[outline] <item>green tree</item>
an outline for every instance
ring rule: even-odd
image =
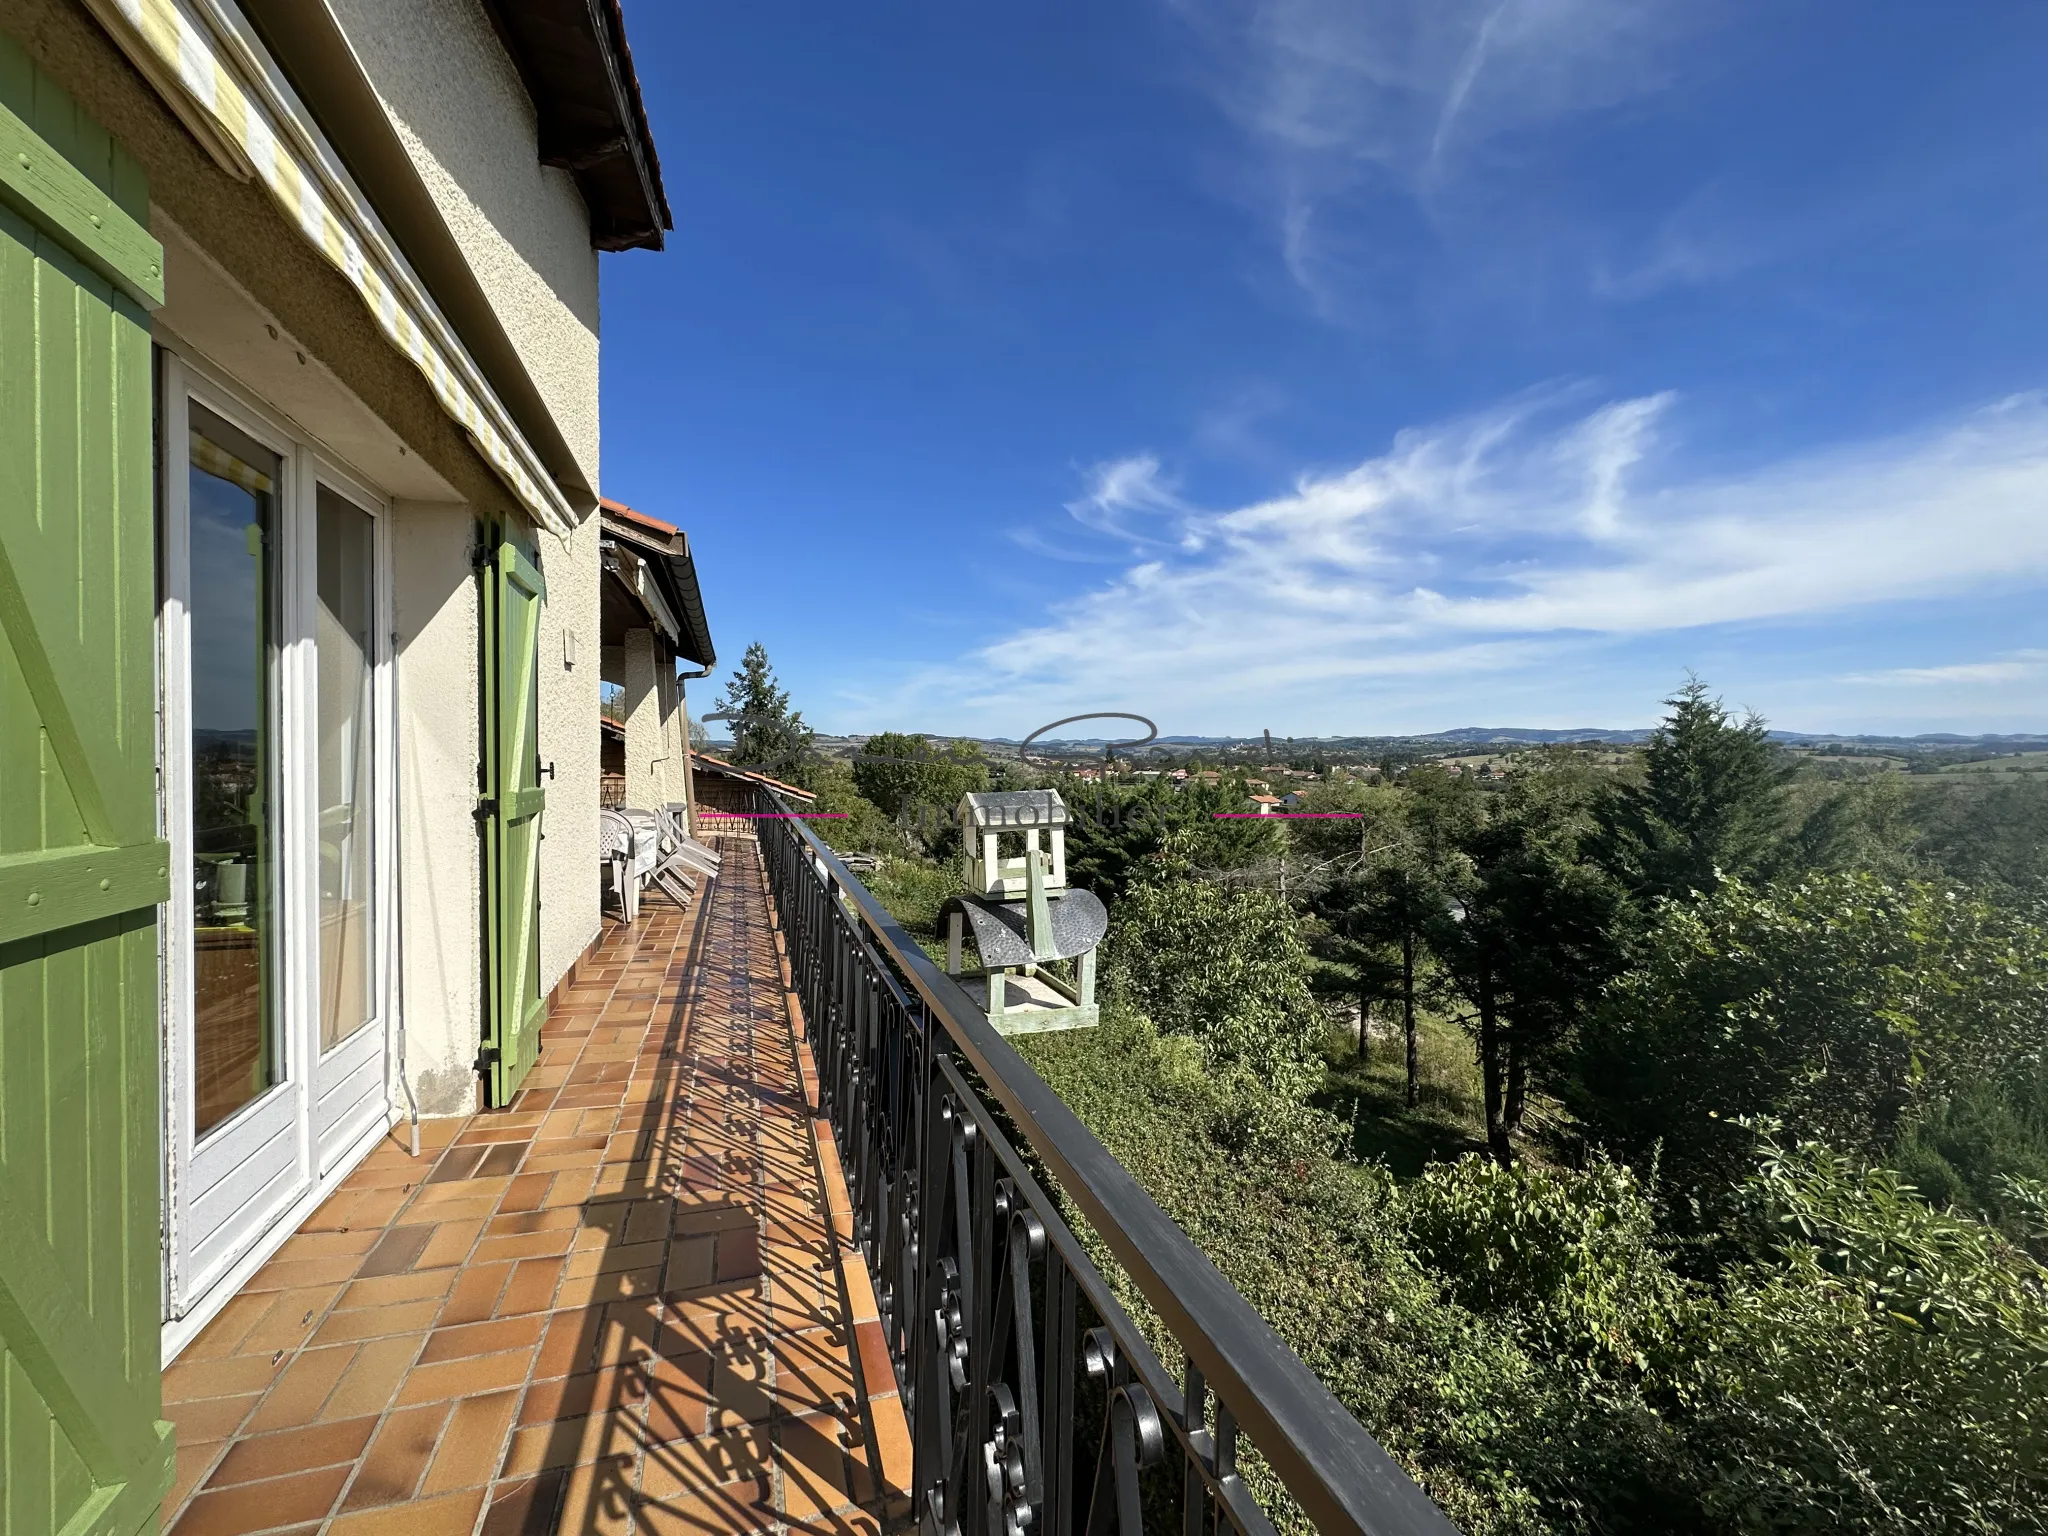
[[[946,747],[937,747],[922,733],[883,732],[869,738],[853,761],[853,777],[862,794],[891,819],[918,818],[928,842],[938,826],[947,823],[962,794],[987,788],[990,770],[973,742],[957,741]]]
[[[1430,943],[1451,986],[1469,1009],[1481,1069],[1488,1145],[1498,1161],[1511,1159],[1511,1137],[1521,1130],[1532,1073],[1541,1069],[1619,966],[1622,889],[1586,852],[1596,833],[1597,781],[1567,753],[1526,767],[1504,793],[1489,797],[1488,813],[1468,824],[1461,846],[1466,872],[1448,884],[1453,903],[1430,919]]]
[[[1594,1137],[1645,1167],[1656,1156],[1678,1207],[1695,1209],[1694,1226],[1725,1216],[1726,1199],[1750,1167],[1756,1119],[1781,1120],[1794,1139],[1819,1141],[1873,1161],[1884,1160],[1919,1114],[1980,1082],[2001,1082],[2017,1093],[2035,1082],[2043,1050],[2041,1020],[2048,1015],[2048,933],[2021,917],[1943,883],[1888,884],[1868,874],[1814,875],[1759,888],[1731,879],[1697,903],[1664,902],[1629,971],[1617,978],[1575,1042],[1571,1098]]]
[[[1243,871],[1278,857],[1284,846],[1279,826],[1268,818],[1218,816],[1249,809],[1248,794],[1241,775],[1225,775],[1213,786],[1193,779],[1178,789],[1166,778],[1132,784],[1107,781],[1061,788],[1071,817],[1067,837],[1069,879],[1110,901],[1156,866],[1171,841],[1191,868],[1210,871]]]
[[[820,760],[812,762],[808,787],[816,796],[812,810],[829,814],[809,824],[827,844],[838,851],[902,855],[905,841],[894,822],[859,792],[852,772],[842,763]]]
[[[1434,806],[1413,793],[1384,786],[1346,784],[1319,792],[1310,802],[1314,810],[1356,810],[1359,820],[1312,821],[1301,826],[1304,851],[1333,867],[1325,880],[1310,885],[1311,905],[1324,924],[1326,957],[1349,970],[1361,994],[1360,1055],[1366,1054],[1364,1009],[1375,999],[1393,998],[1400,1007],[1404,1037],[1406,1101],[1412,1109],[1420,1099],[1417,1016],[1420,968],[1433,922],[1450,907],[1449,884],[1457,868],[1445,817],[1427,814]]]
[[[1955,877],[2020,901],[2048,901],[2048,778],[2019,780],[1995,785],[1987,774],[1943,775],[1925,784],[1914,805],[1924,830],[1915,850]]]
[[[750,644],[717,704],[729,719],[735,761],[741,766],[808,789],[816,758],[812,732],[799,713],[790,708],[789,694],[778,683],[764,646],[759,641]]]
[[[1640,774],[1615,790],[1606,809],[1603,843],[1605,859],[1639,897],[1645,900],[1710,892],[1723,876],[1747,877],[1772,866],[1781,854],[1786,819],[1785,788],[1793,771],[1754,713],[1739,721],[1694,677],[1665,702],[1669,713],[1641,754]]]
[[[1186,1037],[1197,1042],[1212,1073],[1245,1072],[1291,1101],[1302,1099],[1321,1081],[1319,1046],[1324,1020],[1307,984],[1310,958],[1291,909],[1273,893],[1257,889],[1230,890],[1206,880],[1166,873],[1135,883],[1118,902],[1104,952],[1105,981],[1111,996],[1143,1013],[1162,1035]]]

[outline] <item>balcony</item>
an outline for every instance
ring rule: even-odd
[[[650,900],[637,924],[615,927],[546,1027],[541,1060],[509,1111],[435,1125],[418,1162],[396,1143],[380,1149],[227,1307],[163,1380],[181,1456],[164,1519],[176,1536],[271,1531],[377,1534],[834,1532],[908,1528],[1009,1535],[1274,1530],[1269,1507],[1328,1531],[1443,1533],[1451,1526],[834,856],[764,791],[746,816],[725,816],[723,872],[687,911]],[[1159,1320],[1150,1337],[1121,1307],[1069,1223],[1086,1221]]]
[[[248,1284],[164,1375],[165,1412],[178,1426],[178,1479],[164,1506],[165,1529],[192,1536],[281,1529],[343,1533],[591,1532],[870,1531],[906,1504],[910,1449],[864,1263],[842,1249],[850,1212],[830,1140],[810,1111],[817,1083],[751,842],[728,838],[726,872],[688,913],[651,901],[634,927],[615,926],[546,1028],[542,1058],[510,1111],[425,1125],[420,1159],[395,1141],[380,1148]]]

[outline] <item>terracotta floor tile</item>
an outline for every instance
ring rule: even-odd
[[[616,1452],[568,1469],[561,1498],[559,1525],[563,1532],[575,1532],[582,1536],[625,1536],[633,1529],[633,1512],[636,1499],[634,1455]]]
[[[535,1358],[532,1374],[536,1380],[576,1373],[594,1367],[602,1323],[600,1315],[582,1309],[556,1310],[549,1315],[541,1349]]]
[[[601,1414],[514,1429],[500,1475],[505,1478],[522,1478],[555,1468],[565,1468],[595,1456],[613,1431],[607,1415]]]
[[[273,1260],[257,1272],[244,1287],[244,1294],[250,1295],[344,1282],[356,1272],[358,1260],[354,1254],[299,1260]]]
[[[639,1296],[650,1296],[658,1291],[661,1272],[659,1266],[648,1266],[643,1268],[615,1271],[562,1282],[556,1297],[556,1307],[587,1307]]]
[[[438,1321],[443,1327],[485,1321],[493,1316],[504,1288],[512,1277],[514,1266],[509,1263],[483,1265],[475,1264],[464,1266],[455,1279]]]
[[[850,1508],[818,1515],[804,1521],[788,1515],[784,1529],[790,1536],[878,1536],[881,1526],[875,1517],[863,1510]]]
[[[656,1358],[644,1367],[647,1400],[646,1432],[650,1443],[694,1438],[705,1434],[710,1426],[712,1361],[708,1354],[694,1353],[680,1356]]]
[[[775,1431],[778,1464],[782,1471],[780,1508],[793,1520],[806,1520],[849,1503],[844,1429],[837,1415],[817,1414],[781,1420]]]
[[[352,1468],[341,1466],[263,1482],[242,1484],[218,1490],[203,1491],[190,1501],[172,1529],[171,1536],[234,1536],[325,1517]]]
[[[462,1264],[469,1258],[481,1232],[483,1221],[479,1219],[442,1222],[419,1257],[416,1267],[429,1268]]]
[[[879,1319],[879,1310],[868,1267],[864,1258],[856,1251],[845,1255],[841,1271],[848,1298],[849,1308],[848,1317],[857,1324]]]
[[[208,1473],[224,1449],[221,1441],[188,1443],[181,1436],[176,1449],[172,1486],[159,1507],[160,1525],[167,1530],[175,1513]]]
[[[166,1406],[165,1417],[178,1426],[179,1437],[197,1442],[222,1440],[237,1432],[260,1399],[256,1394],[214,1398]]]
[[[422,1365],[465,1359],[533,1346],[539,1342],[545,1326],[545,1316],[537,1314],[495,1321],[440,1328],[431,1333],[418,1359]]]
[[[484,1502],[485,1490],[480,1488],[390,1507],[345,1514],[329,1525],[329,1536],[469,1536]]]
[[[412,1498],[433,1455],[450,1412],[447,1404],[437,1403],[392,1412],[382,1421],[342,1505],[347,1511],[406,1502]]]
[[[357,1280],[346,1287],[336,1305],[337,1310],[384,1306],[405,1302],[446,1296],[456,1277],[448,1271],[435,1270]]]
[[[232,1354],[242,1338],[271,1305],[271,1298],[263,1294],[243,1292],[232,1298],[181,1354],[181,1362]]]
[[[293,1359],[248,1422],[245,1433],[256,1433],[269,1430],[300,1427],[314,1422],[337,1383],[352,1364],[362,1346],[348,1345],[306,1350]]]
[[[410,1271],[434,1234],[434,1226],[422,1224],[394,1227],[388,1230],[364,1258],[355,1273],[358,1277],[367,1279]]]
[[[406,1374],[397,1399],[402,1404],[422,1403],[471,1395],[519,1385],[526,1380],[533,1357],[532,1349],[515,1350],[421,1366]]]
[[[880,1322],[876,1320],[856,1324],[858,1356],[863,1384],[868,1393],[878,1395],[899,1390],[886,1335]]]
[[[836,1410],[852,1402],[855,1393],[854,1376],[843,1333],[836,1330],[813,1330],[774,1337],[771,1345],[776,1363],[775,1394],[778,1403],[785,1411]]]
[[[577,1228],[580,1224],[580,1216],[571,1210],[541,1210],[536,1202],[534,1206],[505,1211],[488,1222],[485,1228],[485,1239],[522,1235],[564,1228]],[[544,1188],[546,1181],[544,1176],[541,1181]]]
[[[749,1479],[709,1489],[677,1492],[661,1499],[649,1498],[643,1494],[637,1506],[635,1532],[640,1536],[739,1536],[768,1529],[779,1520],[769,1501],[767,1479]]]
[[[415,1223],[434,1223],[464,1221],[481,1223],[495,1216],[500,1207],[501,1196],[497,1190],[467,1183],[440,1187],[439,1192],[431,1191],[407,1208],[407,1220]]]
[[[872,1398],[869,1405],[871,1461],[880,1478],[880,1496],[896,1504],[908,1502],[913,1455],[911,1438],[899,1397]]]
[[[550,1174],[542,1173],[522,1173],[512,1179],[505,1195],[498,1205],[501,1212],[526,1212],[541,1209],[551,1181]]]
[[[564,1271],[564,1261],[556,1258],[522,1260],[516,1265],[511,1279],[499,1300],[495,1312],[500,1318],[551,1310],[556,1290]]]
[[[517,1481],[497,1483],[492,1489],[490,1507],[483,1524],[481,1536],[554,1536],[556,1529],[555,1513],[565,1473],[558,1469]]]
[[[353,1363],[334,1390],[320,1416],[329,1420],[382,1411],[391,1402],[394,1389],[407,1373],[420,1343],[415,1336],[402,1335],[388,1339],[372,1340],[361,1346]]]
[[[749,1426],[732,1431],[647,1448],[641,1479],[641,1492],[648,1498],[665,1500],[683,1493],[704,1492],[743,1481],[756,1481],[765,1486],[772,1479],[773,1453],[769,1434],[765,1426]]]
[[[667,1249],[667,1239],[652,1242],[616,1244],[581,1251],[569,1256],[565,1273],[568,1279],[581,1279],[596,1274],[631,1269],[657,1269],[662,1265]]]
[[[274,1365],[266,1355],[237,1355],[196,1359],[182,1356],[162,1378],[162,1395],[165,1403],[177,1403],[218,1397],[244,1395],[267,1388],[279,1373],[282,1364]]]
[[[312,1336],[315,1344],[332,1344],[404,1333],[417,1333],[432,1325],[441,1309],[440,1300],[430,1299],[337,1312],[328,1316]]]
[[[684,1291],[698,1289],[711,1284],[715,1278],[716,1236],[711,1236],[678,1237],[671,1242],[663,1282],[663,1291]]]
[[[506,1436],[519,1400],[519,1392],[509,1390],[458,1400],[421,1489],[422,1497],[487,1484],[494,1478],[502,1460]]]
[[[487,1263],[566,1254],[573,1244],[577,1229],[574,1225],[563,1225],[544,1230],[496,1236],[485,1236],[477,1243],[471,1263]]]
[[[209,1488],[255,1481],[353,1462],[364,1450],[377,1426],[376,1419],[367,1417],[244,1438],[235,1442],[206,1481]]]
[[[361,1256],[373,1246],[381,1234],[378,1230],[337,1229],[333,1230],[318,1228],[310,1224],[279,1247],[275,1256],[278,1260],[290,1260],[329,1257]]]
[[[592,1413],[636,1413],[648,1396],[649,1377],[646,1368],[638,1364],[608,1368],[534,1383],[527,1388],[516,1420],[522,1428],[543,1423],[581,1419]]]

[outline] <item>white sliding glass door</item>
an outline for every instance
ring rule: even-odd
[[[378,719],[376,518],[369,510],[323,481],[315,493],[314,708],[315,801],[317,820],[317,1066],[314,1117],[316,1164],[323,1173],[384,1113],[385,1054],[377,980],[381,906],[378,889],[383,863],[378,857],[381,728]]]
[[[173,878],[165,932],[167,1319],[199,1310],[385,1121],[387,1056],[383,917],[387,788],[381,507],[282,424],[166,354],[161,415],[164,475],[161,740],[165,832],[172,846]]]

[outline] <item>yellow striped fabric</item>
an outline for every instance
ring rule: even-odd
[[[444,411],[467,431],[482,454],[542,526],[562,527],[570,521],[564,504],[549,496],[523,465],[505,436],[460,377],[346,218],[330,207],[314,174],[301,164],[289,143],[220,58],[207,31],[175,0],[112,0],[115,9],[230,141],[237,145],[289,219],[357,291],[386,337],[425,376]]]

